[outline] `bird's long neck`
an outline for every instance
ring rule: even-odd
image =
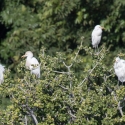
[[[28,69],[31,64],[31,59],[33,58],[28,56],[26,59],[26,66]]]

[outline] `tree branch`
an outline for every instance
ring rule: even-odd
[[[72,111],[70,110],[67,112],[69,113],[71,117],[76,118],[76,116],[70,112]]]
[[[27,110],[27,115],[28,113],[31,117],[33,121],[33,124],[36,125],[38,124],[38,121],[35,115],[34,114],[33,110],[28,106],[28,101],[26,97],[26,105],[22,105],[23,108],[24,106]]]
[[[65,86],[59,85],[57,86],[59,86],[65,90],[68,90],[68,88],[63,87]]]
[[[54,71],[52,72],[63,74],[68,74],[68,72],[62,72],[58,71]]]
[[[27,123],[27,116],[25,115],[24,121],[25,119],[24,123],[25,125],[29,125]]]
[[[92,68],[94,69],[91,69],[87,76],[85,78],[78,86],[82,85],[85,81],[85,79],[86,81],[88,77],[93,71],[97,66],[99,63],[95,63],[97,64]]]
[[[114,98],[118,104],[117,106],[119,111],[121,115],[122,117],[123,115],[122,107],[120,105],[120,101],[118,101],[116,96],[114,92],[113,91]]]
[[[88,74],[84,79],[78,86],[80,86],[86,81],[88,77],[98,65],[99,63],[98,61],[93,68],[92,68]],[[98,54],[99,55],[102,51],[104,48],[105,47],[103,47]],[[101,60],[100,61],[104,58],[100,58]]]

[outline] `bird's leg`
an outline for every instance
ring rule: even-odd
[[[97,49],[98,51],[98,46],[95,46],[95,54],[98,54]]]
[[[117,84],[118,90],[119,88],[119,79]]]
[[[98,55],[99,51],[98,46],[96,46],[95,49],[95,54]]]
[[[99,53],[99,49],[97,44],[97,53]]]
[[[119,79],[118,82],[117,86],[119,86]]]
[[[95,48],[95,54],[96,52],[96,46]]]

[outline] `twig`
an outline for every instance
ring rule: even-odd
[[[82,48],[82,42],[81,40],[81,44],[77,53],[76,54],[76,55],[73,60],[74,61],[75,61],[79,53],[81,48]],[[84,38],[83,37],[83,39],[84,39]]]
[[[118,106],[117,106],[119,111],[121,115],[122,117],[123,115],[122,107],[120,105],[120,101],[118,102],[117,98],[114,92],[113,91],[114,98],[118,104]]]
[[[74,61],[75,61],[82,47],[82,40],[79,48],[73,60]],[[72,67],[73,63],[73,61],[68,67],[65,63],[64,61],[63,63],[70,73],[70,68]],[[83,40],[84,38],[85,37],[80,38]]]
[[[76,116],[71,113],[71,109],[70,111],[67,112],[69,113],[71,117],[76,118]]]
[[[22,89],[23,88],[19,86],[18,88],[20,89],[25,93],[26,93],[28,92],[24,91],[24,89]]]
[[[63,87],[65,86],[59,85],[57,86],[59,86],[65,90],[68,90],[68,88]]]
[[[37,125],[38,123],[37,119],[33,112],[33,110],[31,110],[27,105],[27,108],[29,111],[31,117],[33,121],[34,125]]]
[[[121,116],[123,116],[122,106],[121,108],[120,105],[120,100],[118,103],[118,108],[120,112]]]
[[[58,71],[54,71],[52,72],[63,74],[68,74],[68,72],[62,72]]]
[[[98,54],[99,55],[102,51],[104,48],[105,47],[103,47]]]
[[[23,124],[27,125],[27,117],[26,114],[24,119],[25,121],[24,120],[25,123]]]
[[[31,117],[33,121],[33,124],[36,125],[38,124],[38,121],[35,115],[34,114],[33,110],[28,106],[28,99],[26,97],[26,105],[24,105],[22,106],[26,108],[28,113]]]
[[[70,79],[71,77],[71,70],[70,69],[73,64],[72,62],[71,65],[67,66],[64,61],[63,63],[68,70],[68,74]],[[72,81],[70,81],[70,88],[72,88]]]
[[[43,58],[45,54],[45,50],[43,48],[42,52]]]
[[[70,71],[71,73],[70,68],[72,67],[73,63],[72,63],[68,66],[69,65],[65,65],[67,64],[63,61],[64,66],[68,69],[68,72],[64,72],[56,71],[52,71],[54,72],[62,74],[66,74],[70,75]],[[74,61],[75,61],[79,53],[80,49],[82,46],[82,42],[81,40],[81,44],[78,51],[75,56],[73,60]],[[85,37],[80,38],[83,40],[84,38]]]
[[[64,61],[63,63],[68,70],[69,73],[70,71],[71,66],[72,68],[72,64],[71,63],[68,67],[65,63]]]
[[[82,85],[85,81],[85,79],[86,81],[88,77],[93,71],[97,66],[99,63],[100,62],[96,63],[96,65],[92,68],[94,69],[91,69],[87,76],[78,86]]]
[[[115,74],[112,74],[108,76],[104,75],[104,80],[106,84],[107,79],[113,75]]]
[[[87,79],[88,77],[98,65],[99,63],[98,61],[95,66],[92,68],[88,74],[84,79],[78,86],[82,85]],[[98,54],[99,55],[102,51],[104,48],[105,47],[103,47]],[[101,57],[101,59],[102,59],[102,58]],[[100,59],[100,61],[101,61],[101,60]]]

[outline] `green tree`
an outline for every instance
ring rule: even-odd
[[[78,46],[77,51],[70,56],[67,61],[67,55],[63,52],[57,52],[55,56],[51,56],[47,54],[47,50],[44,48],[41,49],[39,57],[41,62],[42,62],[41,66],[42,74],[41,79],[36,79],[34,75],[30,75],[30,71],[26,70],[24,66],[24,61],[18,64],[17,71],[21,76],[15,79],[9,78],[10,74],[6,70],[5,81],[0,87],[1,91],[4,95],[10,95],[11,105],[6,108],[5,110],[1,111],[0,122],[4,125],[16,124],[21,125],[25,123],[37,125],[36,124],[42,125],[43,124],[49,125],[48,124],[84,124],[98,125],[103,124],[107,125],[112,124],[120,125],[118,124],[124,124],[125,120],[124,113],[124,102],[125,86],[117,86],[117,80],[115,77],[113,69],[106,66],[104,62],[106,57],[108,54],[108,50],[103,45],[98,55],[93,53],[92,49],[87,47],[83,47],[82,42],[80,46]],[[82,66],[86,61],[81,57],[80,52],[84,50],[86,53],[86,55],[90,57],[93,62],[91,66],[86,65]]]
[[[21,125],[25,123],[32,124],[61,124],[72,124],[76,125],[81,124],[85,124],[98,125],[102,124],[106,125],[113,124],[117,125],[125,123],[124,111],[125,112],[124,104],[125,86],[117,86],[117,79],[114,74],[113,67],[113,58],[109,58],[117,55],[117,53],[124,52],[124,5],[125,7],[124,1],[118,0],[102,0],[104,1],[98,0],[93,1],[87,0],[59,0],[32,0],[24,1],[26,0],[11,1],[5,0],[1,5],[0,3],[1,8],[0,19],[0,26],[6,30],[6,34],[1,37],[0,50],[0,61],[8,65],[12,69],[11,72],[6,69],[4,82],[0,87],[0,94],[4,97],[9,96],[11,103],[8,107],[0,112],[0,121],[1,125]],[[25,62],[20,59],[20,57],[26,50],[31,50],[37,55],[39,55],[39,59],[41,63],[41,70],[42,74],[40,79],[35,79],[35,77],[31,75],[29,71],[24,68]],[[105,30],[103,34],[102,42],[101,46],[99,47],[100,51],[98,55],[96,55],[91,47],[89,47],[91,43],[90,38],[92,29],[96,24],[100,24],[104,26]],[[15,71],[16,77],[12,77],[12,71],[15,67]],[[85,39],[81,42],[84,35]],[[102,43],[106,42],[106,45]]]

